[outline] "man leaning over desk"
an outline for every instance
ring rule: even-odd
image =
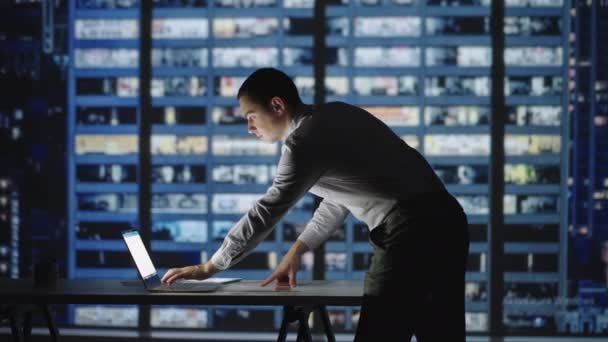
[[[169,284],[179,279],[205,279],[236,264],[252,251],[271,231],[292,206],[308,191],[323,199],[310,221],[273,272],[261,285],[265,286],[278,279],[288,277],[290,286],[296,286],[301,254],[320,246],[341,225],[349,212],[368,225],[374,253],[364,281],[364,296],[354,341],[408,341],[415,334],[418,341],[465,341],[464,304],[464,275],[469,243],[467,220],[462,208],[446,189],[422,155],[408,145],[380,120],[361,108],[340,102],[332,102],[314,106],[303,103],[292,80],[280,70],[264,68],[253,72],[244,82],[238,92],[241,113],[247,120],[248,132],[269,143],[284,142],[273,185],[230,230],[222,244],[209,261],[203,264],[169,269],[161,281]]]

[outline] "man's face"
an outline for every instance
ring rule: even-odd
[[[255,135],[262,141],[274,143],[282,139],[286,131],[287,123],[287,116],[285,112],[283,102],[280,98],[276,97],[271,100],[270,108],[267,108],[257,103],[252,101],[245,95],[239,98],[240,108],[242,115],[246,118],[248,125],[248,133]]]

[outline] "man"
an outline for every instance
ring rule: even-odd
[[[466,218],[459,204],[445,189],[442,183],[422,156],[391,131],[385,124],[361,108],[338,102],[314,106],[303,104],[292,80],[278,69],[264,68],[256,71],[245,80],[238,93],[241,112],[248,122],[248,132],[267,142],[283,142],[282,154],[272,186],[235,225],[226,236],[222,245],[209,261],[203,264],[168,270],[161,281],[169,284],[180,278],[204,279],[239,262],[261,242],[295,203],[308,191],[323,199],[311,220],[274,271],[261,285],[287,277],[291,286],[295,287],[301,254],[320,246],[340,226],[349,212],[369,226],[374,253],[364,284],[365,290],[355,341],[371,341],[382,337],[387,341],[408,341],[414,333],[420,342],[441,340],[464,341],[464,275],[469,242]]]

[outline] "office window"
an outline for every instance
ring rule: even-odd
[[[312,103],[314,95],[313,40],[315,29],[312,0],[199,0],[176,2],[154,1],[151,93],[153,133],[151,138],[152,166],[152,251],[159,259],[159,273],[174,265],[207,260],[231,228],[272,183],[281,145],[263,143],[247,134],[246,122],[240,115],[236,94],[245,77],[256,68],[269,66],[283,69],[295,82],[305,102]],[[472,242],[465,294],[467,301],[466,325],[469,332],[488,331],[488,276],[487,235],[490,140],[491,51],[489,24],[490,0],[328,0],[325,85],[328,101],[347,101],[362,107],[388,125],[400,138],[426,156],[441,179],[464,207],[470,221]],[[137,227],[137,202],[138,104],[139,22],[135,13],[140,1],[76,0],[72,11],[70,46],[73,57],[69,103],[70,137],[73,148],[69,151],[71,203],[69,207],[70,257],[68,276],[73,278],[94,276],[130,278],[136,275],[120,241],[121,230]],[[560,264],[559,232],[567,228],[558,220],[563,209],[559,195],[564,174],[560,154],[566,146],[560,133],[568,111],[562,100],[569,87],[563,71],[567,40],[567,13],[562,0],[508,0],[504,27],[507,35],[505,89],[507,108],[505,183],[506,251],[509,268],[505,275],[505,323],[512,331],[539,331],[556,323],[549,317],[534,314],[515,300],[527,295],[539,300],[563,292],[565,285],[555,276]],[[151,326],[184,328],[277,330],[277,310],[230,306],[220,308],[183,306],[151,308]],[[264,279],[304,228],[314,208],[313,197],[305,196],[256,250],[255,256],[225,275]],[[363,279],[371,255],[366,226],[349,216],[342,229],[326,243],[325,270],[326,279]],[[73,306],[69,315],[72,323],[90,325],[137,326],[138,307]],[[351,333],[357,328],[358,309],[337,307],[329,311],[336,328]],[[313,258],[311,252],[302,257],[301,279],[312,279]],[[601,99],[608,87],[599,85],[597,94]],[[97,10],[94,18],[86,10]]]

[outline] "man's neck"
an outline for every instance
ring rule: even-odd
[[[303,103],[301,103],[297,106],[296,106],[290,114],[290,118],[288,122],[288,127],[284,136],[282,140],[285,141],[285,140],[297,126],[299,122],[301,117],[310,110],[311,106]]]

